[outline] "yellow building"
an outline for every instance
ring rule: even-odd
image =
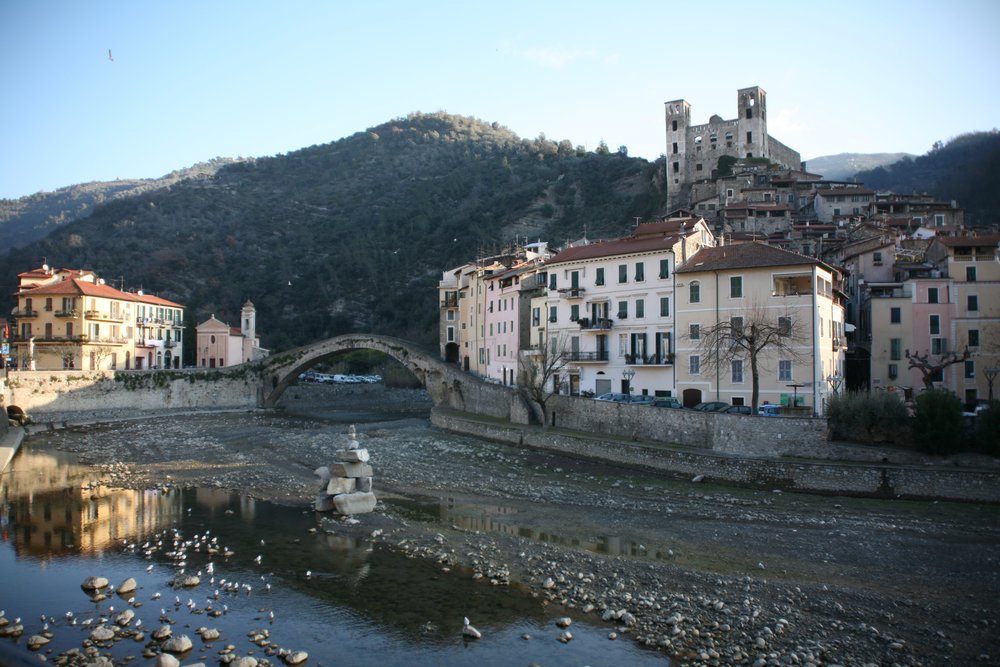
[[[140,292],[124,292],[108,285],[92,270],[54,269],[44,265],[38,269],[19,274],[18,306],[14,313],[15,320],[13,357],[18,367],[25,370],[47,370],[70,369],[90,370],[160,368],[179,368],[181,364],[183,336],[183,305]]]
[[[755,321],[780,333],[781,342],[763,348],[757,356],[759,379],[759,403],[795,405],[810,413],[823,414],[824,398],[842,383],[845,350],[843,297],[839,291],[840,273],[819,260],[756,242],[701,249],[676,271],[677,387],[685,405],[690,406],[705,401],[720,401],[737,405],[752,405],[752,358],[705,348],[704,339],[719,324],[733,331],[747,330]],[[712,363],[713,357],[725,363]]]

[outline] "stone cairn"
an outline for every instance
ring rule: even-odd
[[[320,491],[315,500],[315,510],[321,512],[334,511],[342,515],[352,515],[373,512],[377,500],[372,490],[372,469],[368,462],[370,457],[367,449],[359,447],[355,427],[351,425],[348,430],[346,449],[337,450],[335,454],[335,463],[317,469],[315,473],[320,483]]]

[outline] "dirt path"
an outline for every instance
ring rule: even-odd
[[[608,630],[660,649],[684,664],[914,664],[1000,664],[1000,508],[981,505],[848,499],[715,487],[661,475],[617,468],[440,433],[427,425],[428,402],[423,392],[382,392],[381,387],[305,387],[289,391],[284,412],[174,417],[86,428],[84,435],[55,432],[33,436],[33,441],[76,450],[84,462],[97,466],[111,483],[122,486],[190,485],[232,488],[279,502],[305,504],[314,496],[313,469],[326,464],[344,440],[345,424],[353,421],[372,455],[380,504],[377,518],[388,544],[444,563],[468,565],[486,581],[521,581],[571,615],[596,614],[608,620]]]

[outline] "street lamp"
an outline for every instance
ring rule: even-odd
[[[993,383],[997,375],[1000,370],[994,367],[984,369],[984,373],[987,380],[988,386],[988,398],[989,402],[993,402]]]
[[[625,381],[625,389],[626,397],[630,397],[631,386],[631,382],[635,375],[635,370],[631,368],[627,368],[627,369],[623,371],[623,377]]]

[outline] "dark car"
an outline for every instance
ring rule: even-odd
[[[719,401],[715,401],[711,402],[705,402],[699,403],[692,408],[694,411],[713,412],[721,411],[731,406],[730,404]]]
[[[652,403],[653,407],[668,408],[682,409],[683,407],[682,403],[677,398],[667,397],[662,397],[658,398],[655,398]]]
[[[752,411],[750,406],[742,405],[732,405],[720,411],[729,414],[734,414],[751,415]]]

